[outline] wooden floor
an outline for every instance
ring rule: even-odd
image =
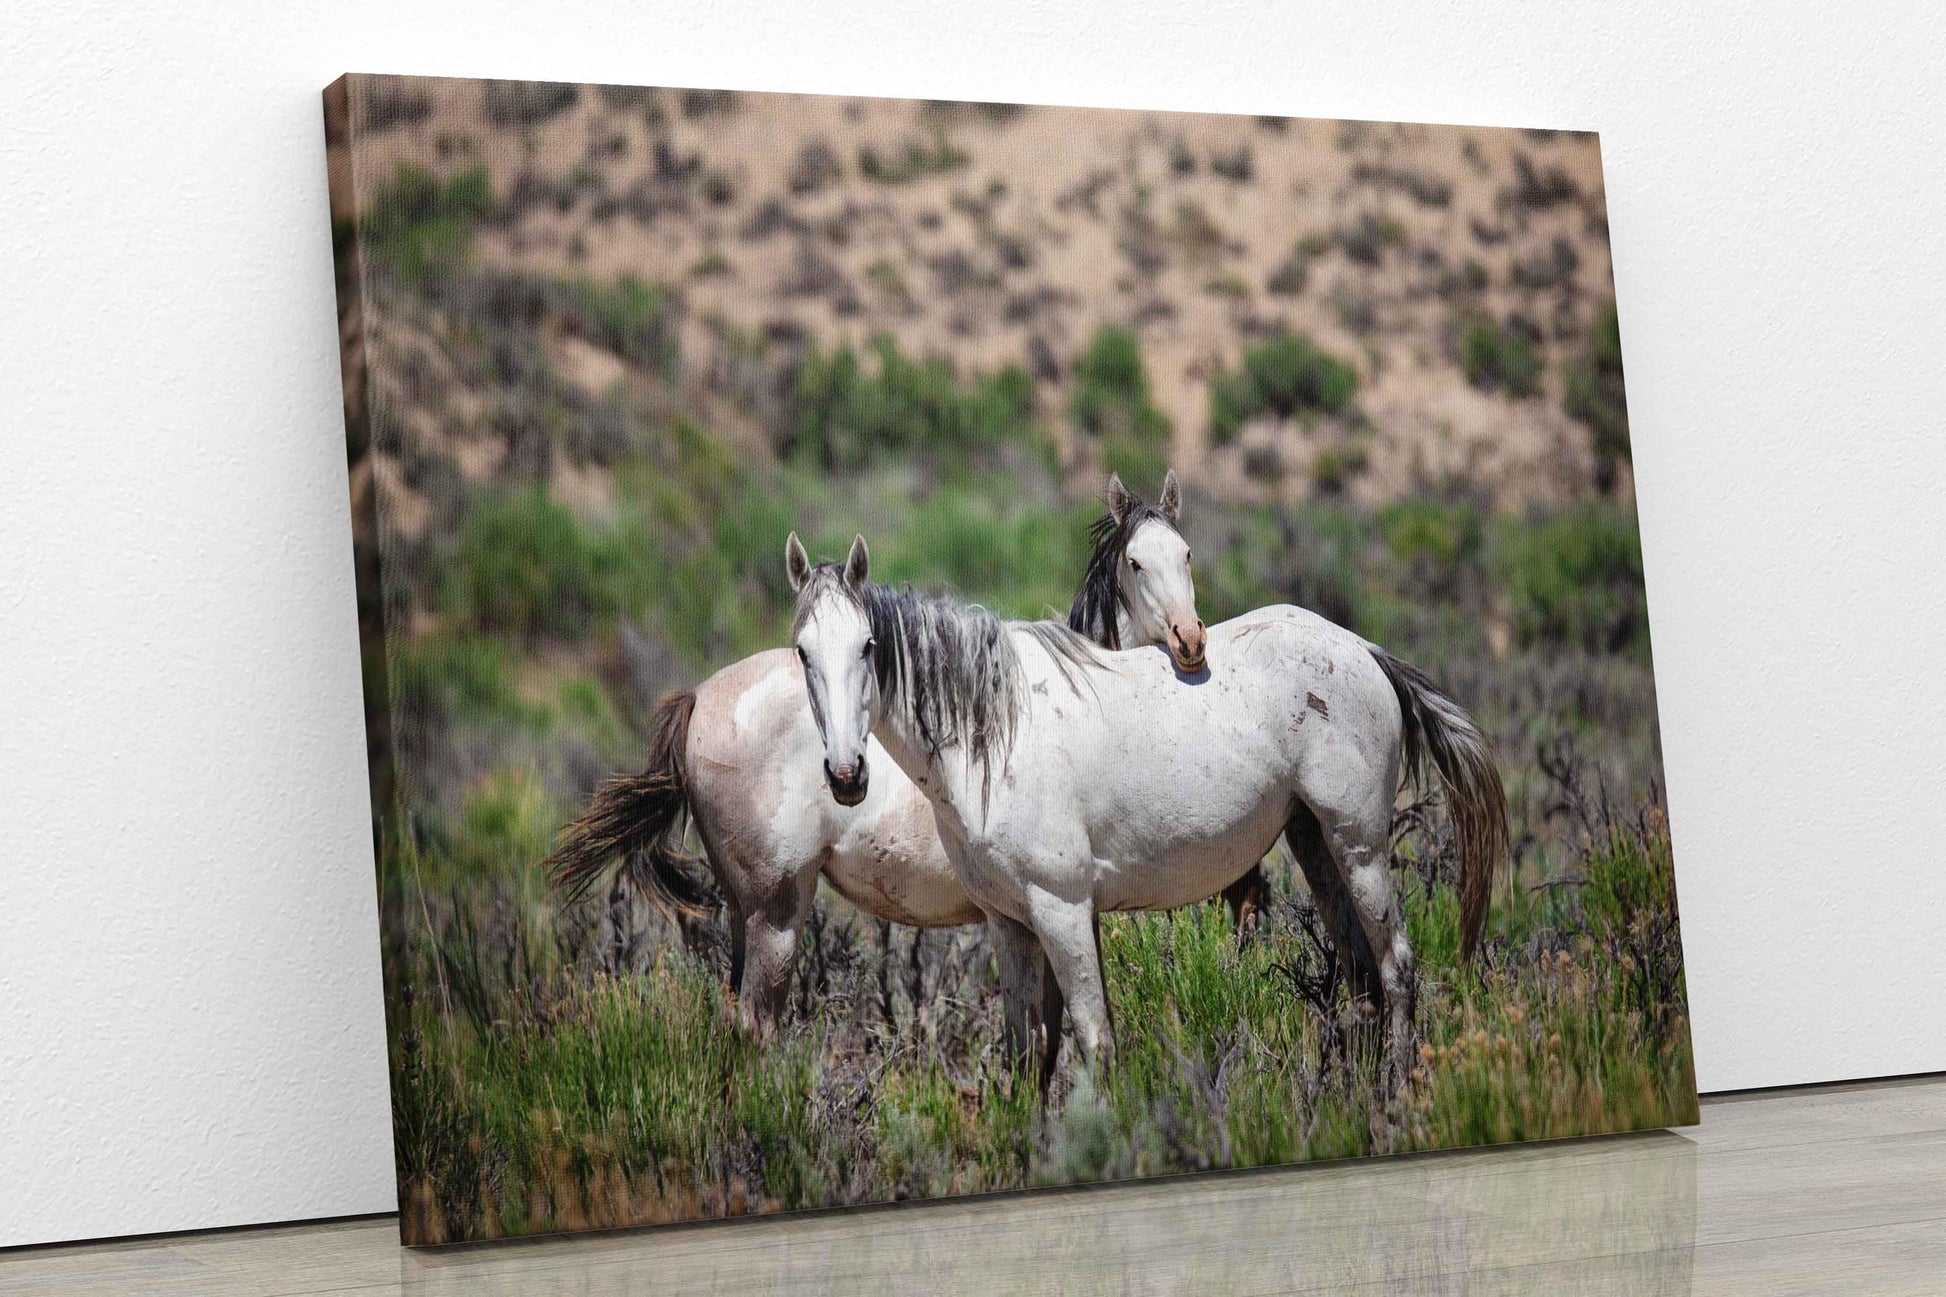
[[[1946,1077],[1706,1100],[1700,1128],[1629,1136],[670,1229],[429,1251],[402,1250],[391,1218],[0,1252],[0,1294],[601,1294],[712,1291],[879,1293],[1010,1291],[1272,1293],[1946,1293]]]

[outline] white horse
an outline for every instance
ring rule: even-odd
[[[1481,935],[1494,867],[1507,845],[1504,796],[1488,742],[1464,711],[1417,671],[1354,634],[1298,607],[1266,607],[1209,630],[1209,666],[1188,678],[1160,653],[1104,651],[1057,623],[1005,623],[974,605],[870,584],[867,545],[857,538],[844,565],[811,566],[795,535],[787,545],[788,574],[798,594],[794,638],[823,742],[822,764],[835,797],[850,795],[835,773],[858,768],[873,737],[933,804],[938,830],[966,891],[985,913],[1005,979],[1037,975],[1045,951],[1087,1059],[1098,1064],[1113,1046],[1094,920],[1101,911],[1173,909],[1213,895],[1255,865],[1283,832],[1325,910],[1360,993],[1385,1017],[1390,1075],[1396,1084],[1410,1071],[1415,985],[1413,958],[1389,869],[1389,833],[1402,773],[1419,773],[1427,755],[1442,779],[1459,840],[1464,947],[1470,952]],[[1024,1051],[1032,1026],[1012,994],[1006,1010],[1009,1048]]]
[[[628,862],[629,876],[666,912],[702,918],[713,906],[679,849],[683,813],[693,819],[732,918],[732,975],[742,1024],[761,1038],[776,1025],[785,1007],[802,924],[811,909],[821,875],[860,910],[879,918],[923,928],[981,923],[984,911],[965,893],[939,839],[929,801],[875,745],[861,741],[820,771],[822,742],[795,653],[779,648],[738,661],[692,689],[670,693],[654,711],[646,770],[605,782],[581,817],[564,829],[544,865],[573,896],[589,890],[618,856]],[[1078,630],[1105,646],[1169,650],[1145,655],[1195,671],[1204,663],[1205,630],[1196,613],[1189,549],[1177,529],[1182,494],[1172,471],[1156,506],[1145,503],[1112,475],[1103,499],[1109,511],[1091,530],[1092,555],[1069,619]],[[1059,1004],[1050,997],[1044,1013],[1058,1037]]]

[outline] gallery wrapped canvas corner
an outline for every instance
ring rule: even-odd
[[[1692,1122],[1697,1112],[1599,142],[1579,133],[591,85],[346,76],[325,96],[402,1233],[417,1245],[1611,1132]]]

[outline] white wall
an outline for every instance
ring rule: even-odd
[[[318,91],[341,70],[423,72],[1595,128],[1603,134],[1701,1086],[1720,1089],[1946,1068],[1946,872],[1939,868],[1946,556],[1938,480],[1946,466],[1946,245],[1935,228],[1946,183],[1943,39],[1925,7],[1851,6],[1834,22],[1808,7],[1580,6],[1255,0],[709,5],[547,0],[121,6],[93,0],[13,16],[0,34],[0,465],[0,1244],[387,1210],[393,1197]]]

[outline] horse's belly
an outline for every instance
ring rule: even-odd
[[[1131,762],[1120,770],[1112,786],[1103,786],[1101,808],[1088,825],[1088,843],[1094,862],[1097,907],[1119,910],[1170,909],[1201,902],[1220,892],[1256,864],[1286,827],[1296,798],[1273,755],[1253,749],[1194,749],[1185,745]]]
[[[1096,905],[1103,910],[1166,910],[1196,904],[1215,896],[1259,862],[1275,842],[1288,817],[1288,807],[1266,804],[1260,813],[1239,817],[1227,825],[1160,838],[1152,850],[1140,852],[1117,852],[1096,857]]]

